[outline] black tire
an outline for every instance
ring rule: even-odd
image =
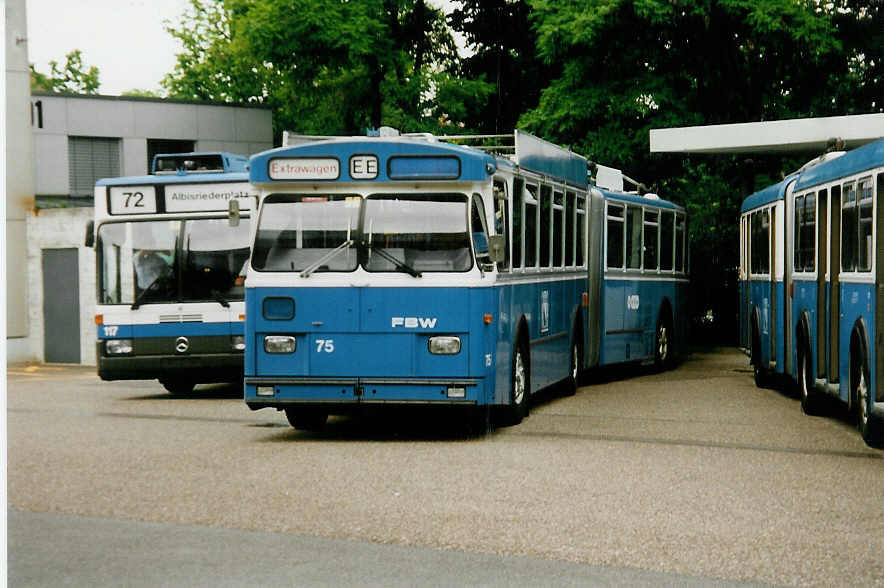
[[[506,408],[505,422],[509,425],[517,425],[529,415],[530,392],[530,376],[527,352],[524,345],[517,339],[513,349],[510,394],[510,403]]]
[[[758,333],[757,328],[753,329],[752,345],[750,354],[754,380],[756,387],[763,388],[767,388],[767,372],[762,363],[762,358],[760,346],[760,336]]]
[[[656,323],[654,350],[654,363],[656,371],[663,371],[669,369],[672,363],[672,320],[662,312]]]
[[[188,395],[192,393],[195,387],[195,383],[189,380],[183,379],[163,379],[159,381],[167,391],[173,396]]]
[[[574,329],[575,336],[571,344],[569,362],[569,374],[563,386],[563,394],[566,396],[571,396],[575,394],[580,385],[581,380],[583,356],[583,348],[582,335],[579,330]]]
[[[869,385],[870,381],[867,358],[865,352],[859,351],[853,357],[851,371],[851,385],[857,418],[857,427],[863,439],[869,446],[880,447],[884,438],[884,424],[872,412],[872,395]]]
[[[815,389],[812,363],[806,343],[802,343],[799,347],[798,354],[798,389],[800,396],[802,410],[805,414],[813,416],[820,416],[825,413],[824,406],[825,400],[819,392]]]
[[[299,430],[312,431],[318,431],[323,429],[327,421],[328,416],[328,412],[319,408],[309,407],[298,407],[294,408],[286,408],[285,412],[287,419],[292,427]]]

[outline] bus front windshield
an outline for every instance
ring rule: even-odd
[[[99,304],[143,304],[173,302],[217,301],[223,303],[244,299],[244,291],[240,277],[241,271],[248,258],[249,220],[244,218],[238,227],[230,227],[226,218],[211,219],[157,220],[106,223],[100,226],[97,237],[99,296]]]
[[[370,272],[389,272],[404,271],[416,276],[423,272],[462,272],[470,270],[473,262],[467,224],[467,197],[462,194],[434,193],[408,193],[404,194],[374,194],[363,198],[357,195],[320,195],[279,194],[268,196],[264,201],[256,235],[251,265],[258,271],[349,272],[360,266]]]

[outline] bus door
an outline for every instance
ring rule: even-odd
[[[828,197],[828,190],[819,190],[817,197],[817,232],[817,280],[816,345],[817,351],[816,378],[824,378],[826,373],[826,323],[827,319],[826,304],[827,297],[826,284],[828,241],[828,225],[825,220],[826,216]]]
[[[777,340],[776,336],[777,326],[778,306],[779,302],[777,296],[777,269],[778,263],[777,238],[778,217],[776,205],[770,208],[770,215],[769,234],[770,240],[769,273],[769,284],[770,302],[768,310],[769,316],[770,351],[769,364],[772,367],[776,365],[777,357]]]
[[[874,334],[875,358],[874,362],[875,370],[873,377],[875,384],[875,394],[877,402],[884,400],[884,173],[879,173],[877,177],[876,200],[876,227],[877,233],[875,238],[876,248],[876,314]]]
[[[794,232],[797,228],[797,224],[789,221],[794,218],[794,203],[791,185],[786,192],[784,200],[783,229],[784,236],[783,243],[783,251],[779,254],[783,264],[783,296],[784,312],[783,316],[784,326],[784,365],[780,366],[785,374],[792,374],[792,353],[794,332],[793,327],[792,307],[793,297]]]
[[[741,344],[744,348],[749,349],[751,345],[750,336],[751,307],[750,288],[749,259],[749,245],[750,241],[749,234],[749,215],[743,215],[741,223],[741,246],[742,250],[741,279],[741,314],[742,318],[740,328],[740,338]]]
[[[829,202],[830,245],[829,268],[830,284],[828,297],[829,303],[828,334],[829,338],[828,351],[828,381],[834,383],[839,381],[840,293],[840,252],[841,238],[840,234],[841,214],[841,186],[833,186]]]

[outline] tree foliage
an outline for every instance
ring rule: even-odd
[[[515,128],[522,113],[537,106],[541,90],[547,86],[558,64],[547,65],[541,62],[536,53],[536,37],[529,18],[532,10],[525,0],[488,0],[481,2],[461,0],[448,17],[452,29],[463,35],[467,43],[468,54],[462,60],[460,71],[464,78],[476,80],[485,80],[494,86],[487,101],[469,114],[466,120],[469,126],[486,133],[509,133]]]
[[[33,64],[30,64],[31,82],[31,89],[35,91],[88,94],[97,94],[99,86],[99,69],[94,66],[86,66],[83,62],[82,53],[78,48],[65,55],[65,62],[63,66],[59,66],[58,61],[49,61],[50,72],[46,74],[38,72]]]
[[[259,3],[246,0],[191,0],[191,6],[178,27],[169,26],[170,33],[181,41],[184,47],[175,69],[163,82],[171,96],[209,100],[264,103],[274,108],[276,129],[286,129],[308,134],[356,133],[385,124],[408,130],[432,130],[461,122],[458,115],[484,100],[490,90],[488,85],[456,76],[457,52],[443,13],[423,0],[413,2],[406,0],[267,0]]]

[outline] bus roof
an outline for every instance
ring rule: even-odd
[[[740,212],[745,212],[774,201],[783,199],[786,190],[791,182],[795,182],[795,190],[801,190],[862,172],[880,166],[884,166],[884,140],[879,140],[848,152],[843,155],[818,164],[806,166],[803,170],[789,175],[781,181],[756,192],[747,197],[743,202]]]
[[[768,186],[750,195],[744,200],[741,208],[741,212],[753,209],[771,202],[783,199],[786,190],[789,184],[794,181],[798,174],[791,174],[778,183]]]
[[[821,184],[844,177],[859,173],[877,167],[884,166],[884,140],[879,140],[848,152],[841,157],[808,169],[800,175],[795,188],[797,190]]]
[[[96,182],[96,186],[148,185],[158,184],[185,184],[231,182],[247,182],[249,178],[248,172],[237,172],[219,173],[211,172],[180,175],[157,175],[129,176],[101,179]]]
[[[150,175],[106,178],[97,181],[95,186],[143,185],[160,183],[171,184],[248,181],[247,165],[249,159],[242,155],[217,151],[158,154],[154,156],[151,166],[154,173]],[[158,170],[162,165],[165,169]]]
[[[650,205],[661,208],[682,211],[686,209],[684,207],[656,196],[647,195],[643,196],[638,194],[614,191],[597,187],[594,187],[607,199],[616,200],[644,205]]]
[[[564,182],[586,187],[588,182],[586,159],[568,150],[516,129],[514,135],[514,158],[493,155],[480,148],[447,141],[458,137],[435,137],[429,134],[373,137],[345,137],[313,138],[305,143],[273,149],[252,156],[250,163],[250,179],[252,183],[270,183],[276,181],[303,182],[414,181],[419,180],[486,181],[500,168],[519,167]],[[373,166],[370,171],[362,171],[365,165]]]
[[[329,182],[444,180],[461,181],[484,181],[497,170],[497,161],[490,155],[473,148],[421,138],[401,137],[337,137],[268,150],[251,157],[249,168],[250,181],[254,184],[269,183],[276,181],[299,182]]]

